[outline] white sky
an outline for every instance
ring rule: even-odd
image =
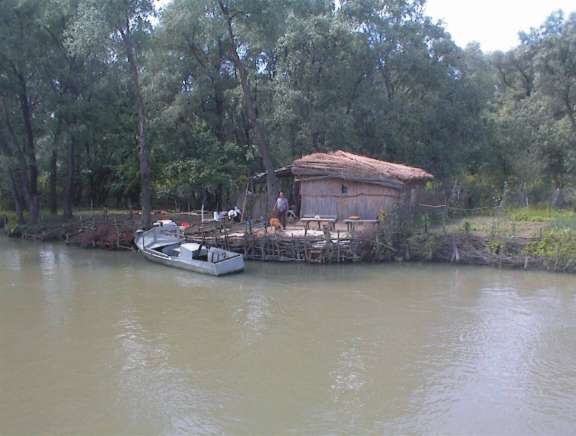
[[[479,42],[483,51],[507,50],[518,44],[518,32],[527,31],[532,27],[539,27],[552,12],[562,9],[566,15],[576,10],[576,0],[427,0],[426,14],[436,19],[441,19],[447,30],[459,46],[463,47],[468,43],[474,41]]]
[[[482,51],[507,50],[518,44],[518,32],[527,31],[532,27],[539,27],[552,12],[562,9],[566,15],[576,11],[576,0],[426,0],[426,14],[437,20],[442,20],[446,29],[459,46],[465,47],[467,43],[474,41],[480,42]],[[159,7],[164,6],[172,0],[156,0]]]

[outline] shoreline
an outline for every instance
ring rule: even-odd
[[[318,264],[373,263],[416,262],[463,265],[490,266],[500,268],[569,273],[576,273],[576,258],[560,248],[564,241],[560,239],[552,241],[559,246],[550,245],[547,255],[542,255],[542,248],[551,243],[544,237],[482,236],[469,232],[432,232],[416,234],[406,238],[398,237],[389,242],[381,232],[367,231],[350,234],[343,232],[318,232],[305,236],[269,231],[263,227],[249,233],[239,224],[236,230],[195,223],[185,235],[188,240],[222,248],[243,254],[248,261]],[[40,242],[63,242],[67,245],[108,250],[134,250],[133,235],[139,224],[138,216],[99,215],[62,222],[43,223],[35,226],[19,225],[10,230],[3,230],[9,237]]]

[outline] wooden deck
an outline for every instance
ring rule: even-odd
[[[260,224],[250,226],[246,223],[226,225],[218,224],[195,226],[187,231],[187,240],[202,243],[243,254],[247,260],[316,263],[345,263],[366,260],[373,251],[376,239],[373,234],[367,235],[355,230],[349,233],[346,223],[335,221],[329,225],[324,225],[320,230],[311,228],[307,229],[310,223],[318,220],[290,223],[285,230],[276,230],[271,227]]]

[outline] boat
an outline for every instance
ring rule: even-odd
[[[177,225],[168,219],[154,223],[150,230],[137,230],[135,237],[135,243],[140,253],[148,260],[168,266],[205,274],[220,276],[243,271],[245,267],[243,256],[240,254],[214,247],[208,247],[199,243],[186,242]]]

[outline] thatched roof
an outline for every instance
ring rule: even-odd
[[[305,156],[295,161],[292,166],[292,173],[299,178],[318,177],[334,177],[349,180],[354,180],[392,185],[400,186],[404,183],[424,181],[434,179],[431,174],[421,169],[374,159],[338,150],[330,153],[316,153]]]
[[[286,166],[276,169],[274,172],[275,176],[279,178],[287,177],[291,177],[292,175],[291,170],[291,166]],[[265,171],[252,176],[252,180],[257,183],[264,183],[266,180],[267,171]]]

